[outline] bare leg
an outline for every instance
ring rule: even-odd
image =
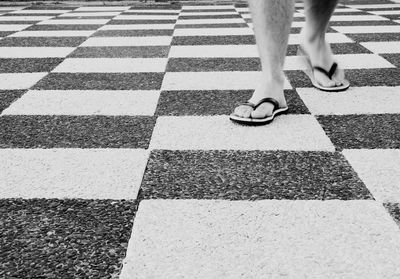
[[[294,0],[249,0],[249,4],[252,15],[254,30],[261,61],[262,71],[262,79],[253,94],[249,101],[253,103],[256,103],[263,98],[268,97],[276,98],[282,108],[287,106],[283,91],[284,78],[283,67],[293,14]],[[244,117],[262,118],[272,114],[273,106],[268,103],[264,103],[255,110],[247,106],[240,106],[235,109],[234,113],[239,116]]]
[[[313,66],[320,66],[328,71],[334,61],[332,52],[330,46],[325,39],[325,34],[328,27],[328,24],[332,14],[339,0],[304,0],[305,11],[306,18],[305,27],[303,28],[301,33],[303,38],[303,47],[309,55]],[[323,74],[317,71],[314,71],[314,77],[321,85],[330,86],[340,85],[342,80],[344,79],[344,73],[342,70],[338,70],[331,80]]]

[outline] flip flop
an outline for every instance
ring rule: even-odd
[[[324,74],[330,79],[332,79],[332,77],[335,73],[337,69],[338,65],[335,61],[328,71],[318,66],[312,66],[309,56],[304,50],[301,46],[299,46],[297,54],[305,57],[305,59],[307,63],[307,68],[308,69],[304,70],[305,74],[309,77],[314,87],[315,87],[323,91],[334,92],[344,91],[349,88],[350,84],[348,80],[343,80],[342,85],[335,86],[331,87],[327,87],[320,84],[316,81],[314,75],[314,71],[316,70]]]
[[[279,107],[279,103],[273,98],[271,98],[267,97],[269,98],[264,98],[260,100],[257,104],[254,104],[250,102],[245,102],[238,105],[244,105],[249,106],[255,110],[259,106],[264,103],[270,103],[274,106],[272,114],[263,118],[253,118],[252,119],[251,114],[249,118],[240,117],[232,113],[230,116],[230,120],[231,120],[238,123],[248,125],[262,125],[267,124],[273,121],[274,117],[280,114],[286,113],[288,109],[288,107],[281,108]]]

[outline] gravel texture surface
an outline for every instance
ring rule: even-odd
[[[147,148],[150,140],[155,121],[155,117],[141,116],[130,117],[128,116],[85,116],[81,117],[73,116],[42,116],[2,116],[0,119],[0,128],[5,132],[0,135],[0,147],[5,148],[55,148],[59,147],[68,148],[74,147],[85,148]]]
[[[364,148],[369,149],[384,148],[388,149],[393,148],[400,148],[400,134],[398,131],[398,127],[400,127],[400,116],[397,114],[375,114],[373,115],[331,115],[317,116],[317,118],[323,128],[337,149],[357,149]]]
[[[141,188],[140,199],[217,199],[240,200],[281,199],[341,199],[345,200],[358,199],[372,199],[371,195],[341,154],[326,152],[296,152],[230,151],[168,151],[156,150],[151,153]]]
[[[130,201],[94,200],[55,200],[34,199],[30,200],[12,199],[1,199],[0,203],[1,241],[0,258],[0,278],[55,278],[114,278],[120,272],[121,262],[125,255],[136,208],[135,203]]]

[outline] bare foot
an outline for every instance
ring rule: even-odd
[[[268,82],[264,81],[256,88],[252,96],[252,97],[247,101],[251,103],[256,104],[262,99],[267,97],[271,97],[277,100],[281,108],[288,107],[284,96],[283,89],[283,82]],[[264,118],[272,115],[274,107],[271,103],[263,103],[255,110],[249,106],[244,105],[240,105],[234,109],[234,114],[240,117],[247,118]]]
[[[331,66],[334,62],[334,57],[330,45],[326,42],[325,37],[321,38],[317,38],[309,39],[310,36],[307,35],[307,32],[304,28],[301,33],[301,35],[303,38],[303,42],[302,47],[309,56],[312,66],[317,66],[329,71]],[[323,73],[319,71],[313,71],[315,81],[321,85],[325,87],[332,87],[339,86],[343,84],[345,78],[344,71],[338,67],[331,79]]]

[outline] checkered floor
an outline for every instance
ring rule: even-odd
[[[260,65],[249,12],[245,5],[168,5],[80,7],[41,6],[29,7],[0,7],[0,278],[380,278],[400,278],[400,206],[400,2],[375,1],[339,5],[332,19],[327,37],[351,85],[349,91],[338,93],[316,91],[302,71],[302,64],[296,54],[300,30],[304,23],[302,4],[297,3],[285,64],[285,93],[290,109],[289,114],[279,117],[269,126],[247,127],[232,123],[228,118],[235,105],[249,98],[260,76]]]

